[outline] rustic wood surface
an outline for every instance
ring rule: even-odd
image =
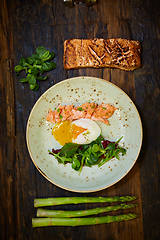
[[[160,240],[160,143],[159,139],[160,131],[160,14],[160,1],[138,0],[99,0],[97,4],[91,7],[79,6],[72,8],[65,7],[62,0],[0,0],[0,144],[0,228],[0,239],[15,240],[39,240],[43,239],[68,240],[84,239],[89,240]],[[86,194],[78,194],[63,190],[49,183],[37,170],[30,159],[26,145],[25,134],[27,119],[34,104],[41,94],[54,84],[67,78],[84,75],[103,78],[117,85],[125,91],[135,103],[141,115],[144,133],[143,146],[137,162],[133,168],[125,178],[110,188],[96,193]],[[33,201],[34,197],[65,196],[104,196],[121,195],[132,194],[137,196],[138,206],[136,210],[138,218],[132,221],[95,226],[79,227],[56,227],[31,229],[31,218],[35,216],[35,211],[33,207]],[[119,37],[138,40],[142,43],[142,67],[134,72],[129,72],[113,69],[85,69],[66,71],[63,67],[63,41],[68,38],[88,38],[99,37],[106,38]],[[21,57],[31,55],[35,48],[41,45],[55,51],[57,68],[48,74],[50,79],[45,82],[41,82],[40,88],[38,92],[29,91],[28,85],[19,83],[13,69]],[[69,206],[69,209],[76,209],[75,206]],[[85,208],[92,206],[88,204]]]

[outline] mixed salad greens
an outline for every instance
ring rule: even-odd
[[[57,159],[59,163],[63,164],[70,163],[72,164],[72,168],[77,171],[81,171],[84,165],[90,167],[94,165],[98,165],[100,167],[104,164],[111,159],[115,157],[115,158],[119,159],[119,154],[125,155],[126,153],[126,149],[123,149],[125,148],[119,146],[118,144],[122,138],[122,136],[118,141],[114,142],[111,142],[107,140],[106,140],[101,136],[100,135],[97,139],[89,144],[85,144],[81,145],[73,143],[67,143],[60,149],[52,149],[52,151],[48,150],[49,154],[52,154]]]

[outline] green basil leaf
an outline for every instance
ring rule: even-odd
[[[31,90],[37,91],[39,88],[39,86],[36,82],[35,84],[31,84],[29,85]]]
[[[19,72],[25,69],[23,68],[25,67],[20,66],[22,65],[18,65],[16,66],[15,66],[14,70],[16,71],[14,72]]]
[[[22,78],[18,81],[23,83],[28,82],[28,79],[26,78]]]
[[[39,74],[39,70],[37,68],[33,67],[31,70],[31,72],[35,77],[36,79],[38,74]]]
[[[37,91],[39,89],[39,85],[36,83],[34,88],[33,91]]]
[[[31,65],[33,65],[35,61],[35,59],[32,55],[30,58],[29,56],[26,60],[28,64],[29,63]]]
[[[39,76],[38,75],[37,80],[42,81],[46,80],[48,77],[49,76]]]
[[[29,73],[27,76],[27,79],[30,85],[35,85],[36,84],[36,80],[35,76]]]
[[[50,52],[49,59],[47,60],[52,60],[55,56],[54,52]]]
[[[35,59],[35,62],[36,60],[41,61],[39,58],[38,54],[32,54],[32,56],[31,57]]]
[[[45,61],[49,59],[50,57],[50,52],[46,49],[43,47],[41,46],[37,48],[36,51],[37,54],[41,60]]]
[[[45,53],[41,58],[42,61],[44,62],[49,60],[50,58],[50,53],[51,52],[47,51]]]
[[[29,85],[31,90],[35,90],[34,89],[36,86],[32,84]]]
[[[28,67],[29,65],[26,60],[26,59],[22,57],[19,62],[19,66],[20,65],[24,67]]]
[[[19,74],[23,69],[25,71],[26,77],[27,78],[22,78],[18,81],[23,82],[29,82],[30,88],[32,90],[36,90],[40,87],[39,86],[36,82],[36,80],[42,81],[47,79],[47,76],[42,76],[43,73],[49,71],[50,71],[56,67],[56,65],[54,62],[50,62],[54,57],[54,53],[47,50],[45,47],[41,46],[36,49],[36,53],[31,55],[31,56],[26,58],[22,57],[19,62],[19,65],[15,66],[15,72],[16,72],[18,76]]]
[[[56,64],[53,62],[44,62],[42,65],[42,71],[45,72],[50,71],[56,67]]]
[[[39,59],[35,59],[35,61],[33,65],[33,66],[36,65],[41,66],[43,62]]]
[[[44,54],[47,50],[44,48],[46,47],[40,46],[36,48],[36,54],[39,56]]]

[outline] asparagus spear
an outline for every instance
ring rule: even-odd
[[[114,216],[94,217],[86,218],[33,218],[32,221],[32,227],[36,227],[53,226],[72,226],[89,225],[102,224],[107,223],[125,221],[130,220],[136,218],[136,215],[131,213],[127,214]]]
[[[123,202],[135,200],[137,198],[134,196],[124,196],[118,197],[120,196],[115,196],[113,197],[61,197],[53,198],[35,199],[34,202],[34,207],[50,206],[55,205],[72,204],[87,203],[91,203],[108,202]]]
[[[55,210],[37,209],[37,217],[54,217],[58,218],[63,217],[61,218],[67,217],[67,218],[71,217],[75,217],[86,216],[93,215],[106,212],[119,210],[122,209],[127,209],[132,208],[136,206],[136,204],[119,204],[121,205],[109,206],[105,207],[97,208],[86,210],[68,211]]]

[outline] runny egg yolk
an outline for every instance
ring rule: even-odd
[[[81,127],[71,123],[70,121],[63,121],[60,123],[58,123],[53,127],[52,134],[57,141],[63,146],[66,143],[72,142],[72,140],[77,138],[77,136],[87,130],[87,129]]]

